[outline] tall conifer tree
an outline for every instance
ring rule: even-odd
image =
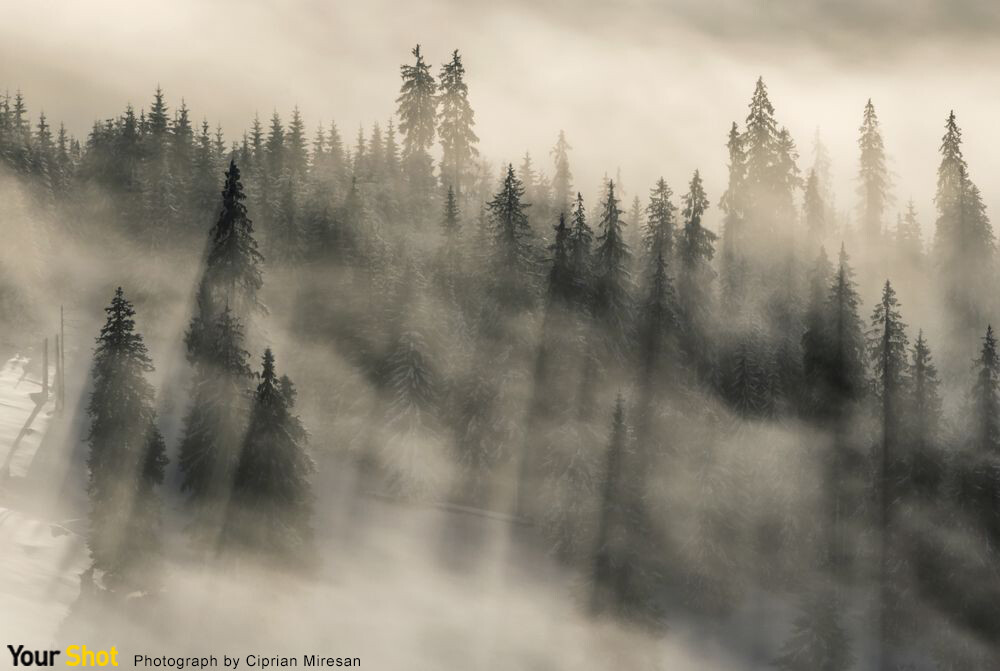
[[[108,318],[97,339],[93,365],[93,386],[87,411],[92,423],[87,438],[90,448],[87,461],[89,473],[88,491],[91,502],[91,528],[88,542],[95,568],[104,572],[104,583],[110,590],[147,591],[156,586],[156,569],[160,555],[160,501],[155,489],[163,480],[166,463],[165,444],[156,424],[153,387],[145,377],[154,370],[143,339],[135,330],[134,309],[119,286],[106,312]]]
[[[474,113],[468,99],[468,86],[465,81],[465,69],[459,52],[455,49],[450,61],[442,66],[439,76],[439,91],[438,132],[442,146],[441,175],[442,181],[454,188],[461,199],[469,179],[469,174],[479,153],[477,148],[478,138],[473,129],[475,124]]]

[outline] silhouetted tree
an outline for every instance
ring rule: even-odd
[[[232,492],[221,538],[226,549],[255,553],[289,565],[298,566],[308,565],[313,560],[312,533],[310,526],[313,498],[309,478],[315,468],[306,450],[307,433],[299,419],[293,412],[295,392],[290,379],[277,377],[273,353],[266,348],[263,358],[263,364],[249,416],[249,422],[232,475]]]
[[[468,87],[465,81],[465,70],[459,52],[455,50],[450,61],[442,66],[439,76],[439,92],[438,131],[442,145],[441,178],[462,197],[465,185],[469,178],[469,172],[478,156],[478,137],[474,131],[474,114],[468,99]]]
[[[91,503],[91,526],[88,542],[95,568],[103,572],[105,586],[114,591],[150,591],[158,585],[156,574],[160,558],[160,501],[155,489],[162,482],[167,461],[164,441],[156,425],[153,387],[145,377],[154,370],[143,339],[135,330],[134,309],[119,286],[106,312],[107,319],[97,339],[93,365],[93,386],[87,410],[91,423],[87,438],[90,447],[87,462],[89,472],[88,491]]]

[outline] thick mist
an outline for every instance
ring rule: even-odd
[[[193,6],[68,8],[46,23],[26,4],[0,32],[0,75],[11,92],[0,106],[0,354],[24,375],[0,374],[0,393],[21,399],[50,379],[67,403],[41,398],[39,422],[17,449],[27,468],[0,477],[0,622],[30,648],[116,645],[125,657],[233,655],[360,657],[365,667],[393,669],[987,669],[996,666],[1000,476],[1000,360],[989,324],[996,322],[994,208],[994,75],[984,70],[995,11],[972,1],[944,9],[812,5],[756,12],[725,2],[725,21],[689,3],[486,5],[440,2],[390,10],[302,3],[280,7]],[[62,336],[66,365],[42,370],[42,340]],[[1,427],[14,443],[24,406],[3,405]],[[253,48],[236,48],[210,27],[222,24]],[[94,17],[117,13],[116,29]]]

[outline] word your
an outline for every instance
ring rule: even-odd
[[[65,665],[70,667],[83,666],[93,667],[118,666],[116,647],[112,646],[109,650],[89,650],[86,645],[73,645],[66,649],[67,660]],[[15,649],[13,645],[7,646],[13,658],[13,667],[27,667],[34,666],[45,667],[54,666],[56,656],[61,654],[61,650],[25,650],[23,644]]]

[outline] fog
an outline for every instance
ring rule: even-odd
[[[0,624],[30,648],[116,645],[124,656],[239,655],[360,657],[364,667],[386,669],[993,669],[999,661],[1000,360],[987,325],[1000,319],[992,214],[999,208],[997,138],[1000,9],[976,0],[947,3],[543,2],[195,3],[22,3],[6,8],[0,31],[0,85],[11,92],[0,110],[0,355],[0,395],[41,391],[39,424],[10,443],[30,467],[0,472]],[[459,49],[479,156],[420,140],[421,124],[453,124],[407,93],[418,43],[434,78]],[[42,110],[55,130],[63,123],[81,146],[58,150],[35,125]],[[58,332],[67,357],[51,359],[53,397],[40,361]],[[432,100],[468,124],[460,88]],[[912,198],[921,239],[908,238],[897,218]],[[828,177],[814,159],[816,129],[832,160]],[[571,147],[563,183],[555,145],[562,130]],[[2,405],[0,427],[24,422],[22,406]],[[343,147],[311,139],[335,120]],[[15,118],[13,91],[23,92],[31,131]],[[245,138],[256,114],[264,128],[259,146]],[[183,101],[192,114],[190,136],[176,117]],[[160,86],[166,111],[156,120],[152,92]],[[294,108],[304,120],[305,138],[293,139]],[[517,169],[528,150],[536,175]],[[391,119],[398,147],[382,139]],[[957,119],[941,151],[950,110]]]
[[[399,65],[418,41],[433,62],[443,61],[453,48],[475,42],[476,49],[464,49],[483,153],[497,161],[517,161],[526,149],[543,164],[559,130],[564,129],[575,149],[577,182],[596,192],[603,174],[620,169],[630,196],[639,195],[662,174],[673,185],[701,168],[711,195],[724,189],[725,134],[731,122],[740,120],[755,77],[765,77],[782,121],[788,125],[807,166],[811,160],[811,141],[818,126],[832,152],[840,204],[851,210],[857,165],[856,134],[865,100],[873,98],[882,119],[899,202],[913,198],[930,233],[936,156],[944,118],[955,108],[967,136],[980,140],[966,149],[969,163],[985,183],[1000,175],[994,119],[1000,116],[1000,76],[991,65],[1000,55],[1000,44],[988,38],[1000,23],[996,6],[988,1],[864,2],[755,2],[632,1],[619,3],[541,2],[321,2],[245,3],[180,1],[153,5],[102,0],[84,5],[66,2],[13,3],[0,30],[0,79],[8,89],[30,89],[35,106],[82,138],[94,119],[113,116],[125,100],[142,108],[157,82],[174,101],[181,97],[213,126],[219,122],[235,140],[257,112],[265,121],[275,109],[286,119],[295,104],[302,108],[308,129],[335,118],[346,138],[361,124],[384,123],[393,109]],[[992,210],[1000,203],[996,194],[985,194]]]

